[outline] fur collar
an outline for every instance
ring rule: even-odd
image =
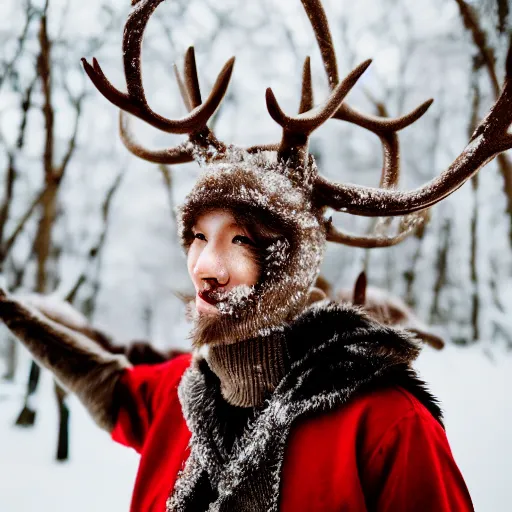
[[[381,325],[356,308],[324,301],[308,309],[283,331],[292,362],[291,369],[281,381],[267,402],[258,411],[231,407],[221,397],[219,382],[204,360],[197,361],[185,374],[179,387],[179,395],[185,417],[192,434],[190,456],[167,503],[167,511],[178,512],[206,510],[213,511],[278,511],[281,468],[288,436],[293,423],[300,418],[329,411],[344,405],[354,395],[373,388],[396,384],[404,386],[421,400],[440,423],[441,412],[435,400],[427,391],[409,364],[420,354],[417,343],[405,332]]]

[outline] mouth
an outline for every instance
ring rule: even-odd
[[[227,291],[224,287],[206,285],[202,290],[197,291],[196,299],[196,307],[198,312],[210,314],[217,313],[229,313],[233,311],[233,308],[242,304],[247,300],[254,288],[246,285],[240,285]]]
[[[209,304],[214,306],[219,302],[219,298],[217,293],[216,293],[214,289],[206,289],[198,292],[198,296],[204,301]]]

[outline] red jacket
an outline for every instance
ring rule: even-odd
[[[292,431],[287,445],[282,473],[281,510],[285,512],[310,511],[336,512],[373,510],[398,512],[403,511],[472,511],[473,507],[467,488],[452,455],[444,430],[425,407],[410,393],[399,387],[390,387],[360,395],[338,410],[299,422]],[[136,450],[142,455],[131,505],[132,512],[165,512],[165,503],[188,456],[190,433],[184,420],[176,389],[191,359],[188,355],[157,366],[139,366],[127,371],[121,381],[129,406],[122,406],[112,435],[113,439]]]

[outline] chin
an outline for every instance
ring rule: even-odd
[[[208,303],[201,298],[197,296],[195,301],[196,309],[197,313],[202,316],[204,315],[209,316],[216,316],[220,314],[216,306]]]

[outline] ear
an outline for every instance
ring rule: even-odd
[[[363,270],[359,275],[354,286],[353,304],[356,305],[364,306],[366,302],[366,295],[367,279],[366,274]]]

